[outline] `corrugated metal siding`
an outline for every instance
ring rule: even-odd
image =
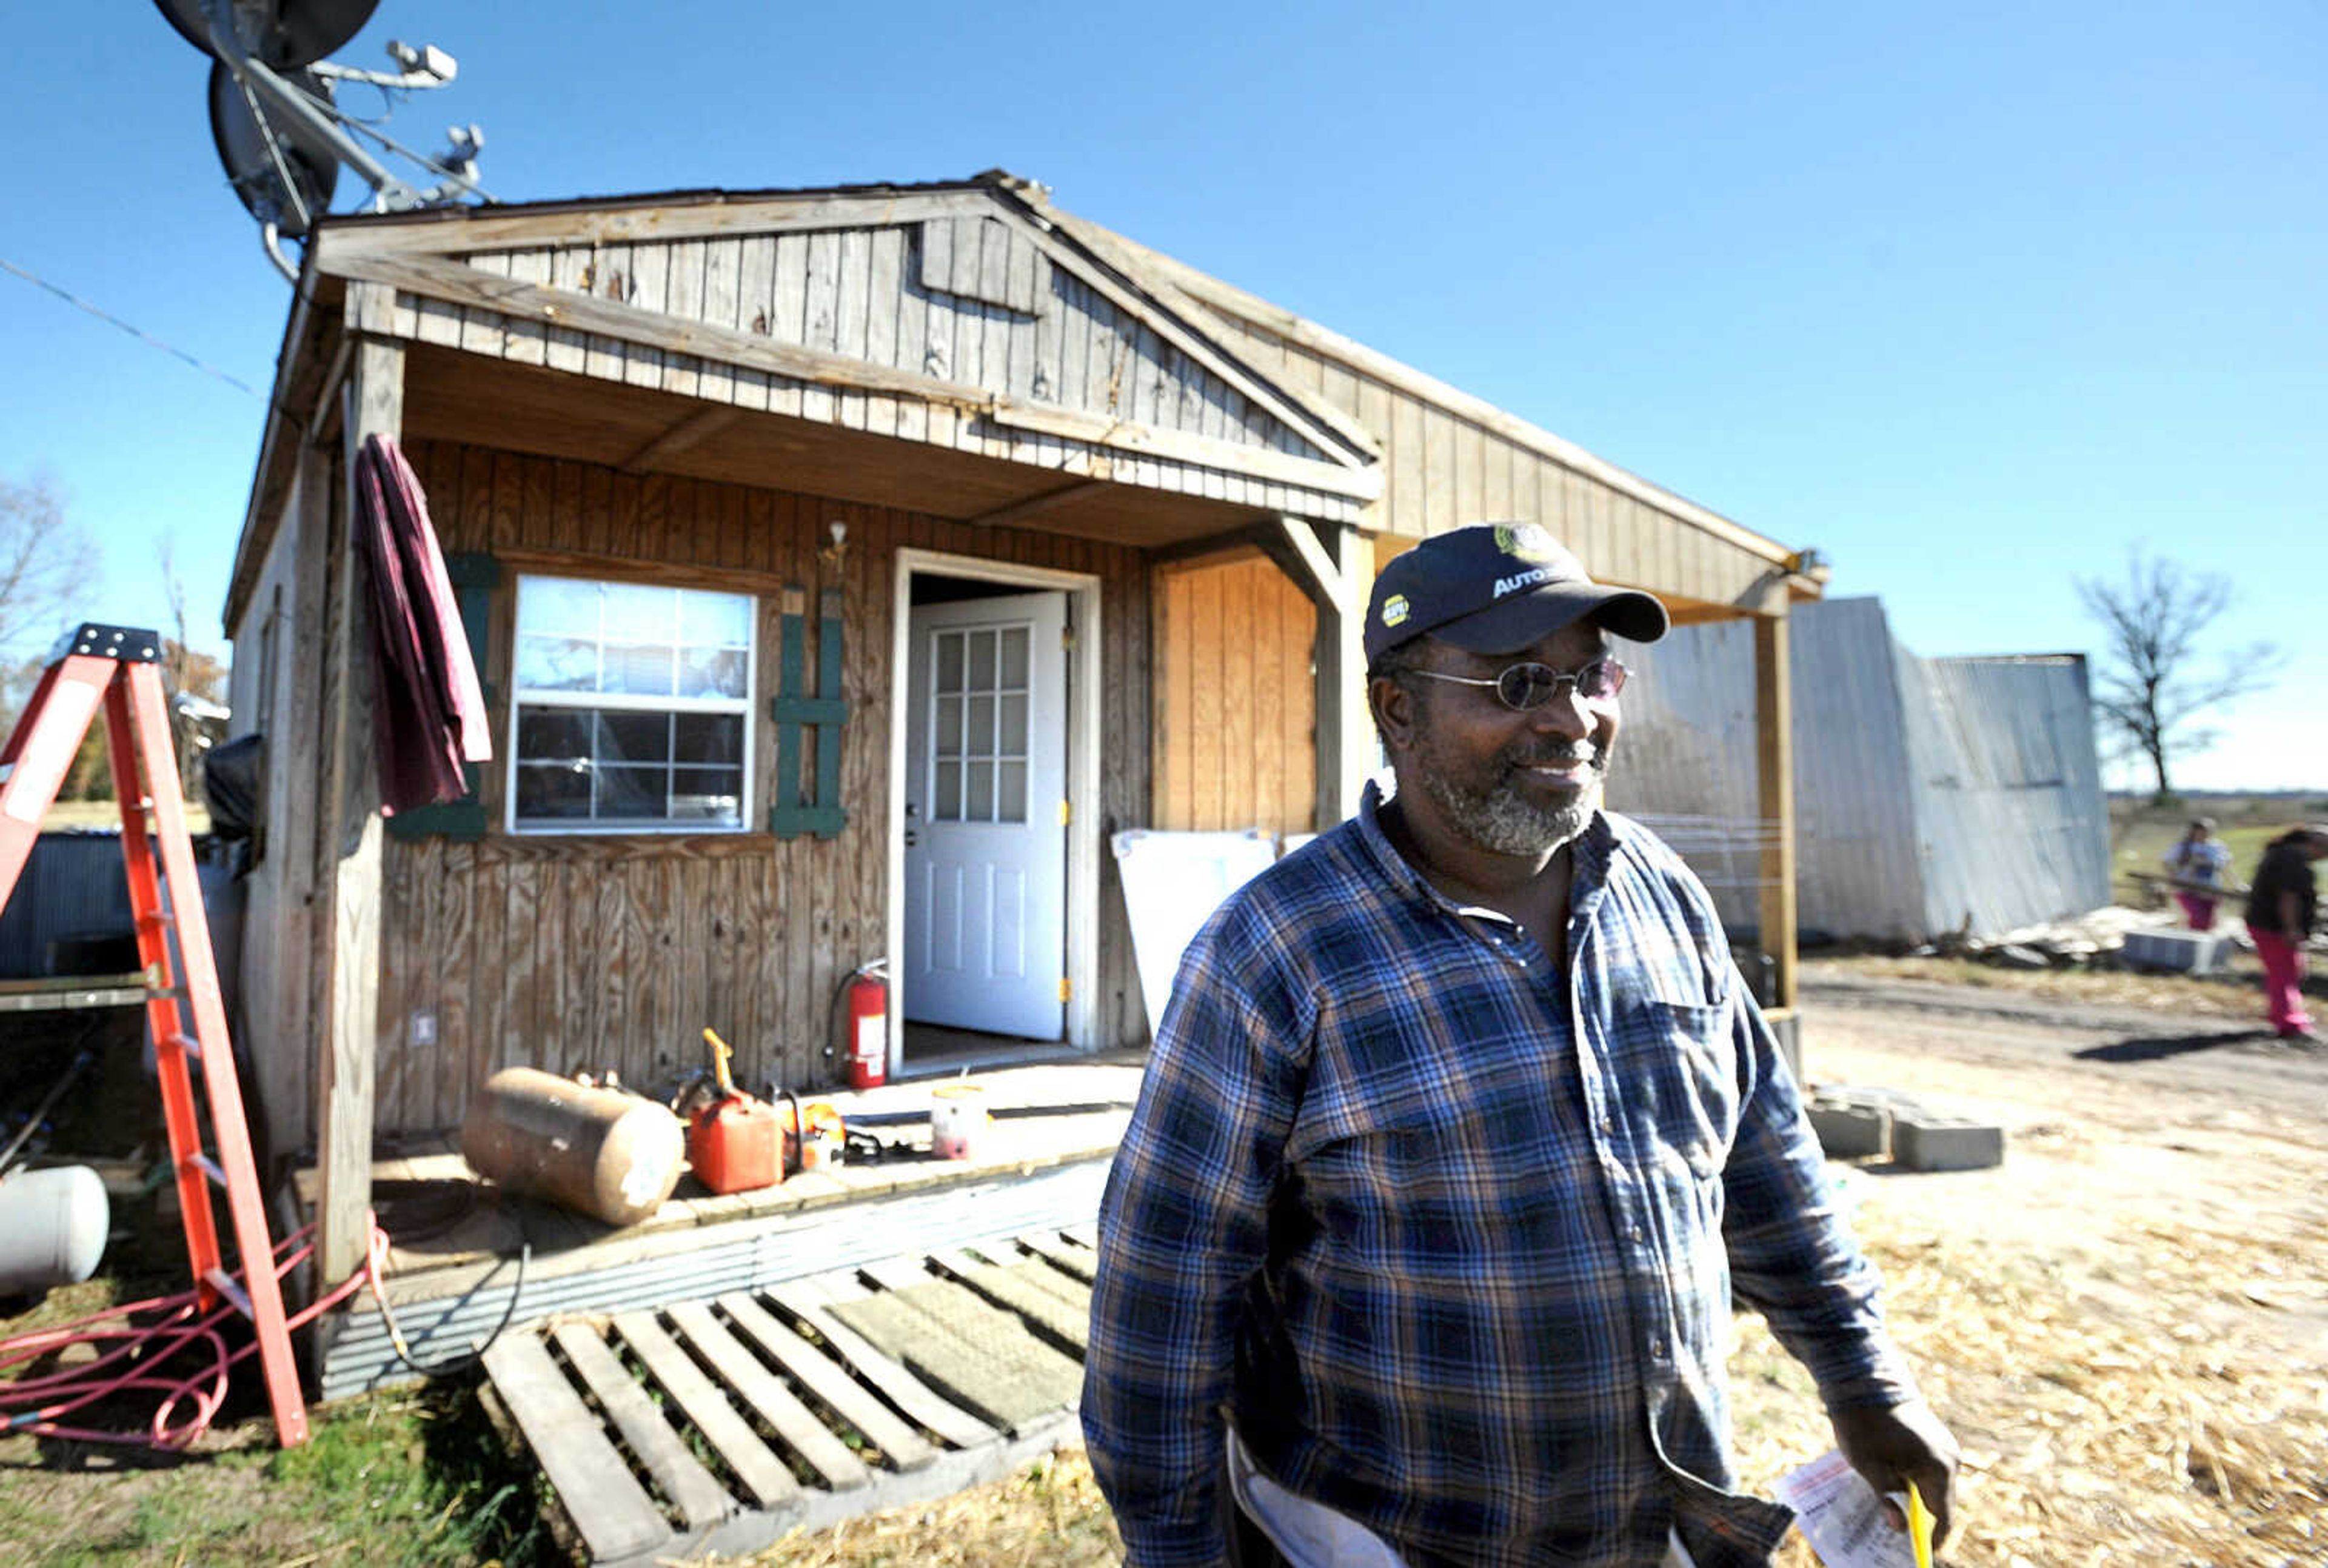
[[[1609,779],[1608,803],[1614,809],[1638,817],[1669,838],[1708,885],[1724,924],[1734,931],[1751,928],[1760,921],[1755,890],[1725,875],[1730,859],[1711,847],[1718,823],[1749,824],[1760,817],[1755,759],[1757,746],[1751,624],[1736,621],[1680,628],[1657,645],[1619,644],[1620,656],[1632,673],[1624,695],[1622,728]],[[1685,819],[1695,831],[1678,836],[1666,819]]]
[[[127,934],[134,931],[118,832],[47,832],[37,836],[15,891],[0,915],[0,979],[35,978],[48,973],[49,944],[61,937],[95,934]]]
[[[1968,929],[1985,936],[2082,912],[2109,901],[2108,834],[2082,658],[1913,660],[1926,696],[1912,750],[1926,763],[1918,782],[1917,818],[1929,849],[1925,880],[1926,925],[1930,931]]]
[[[1800,606],[1793,615],[1792,697],[1795,709],[1799,925],[1807,931],[1908,941],[1965,927],[1983,936],[2093,908],[2108,901],[2107,831],[2082,661],[2074,657],[1922,660],[1892,641],[1880,601],[1864,597]],[[1610,803],[1638,814],[1693,814],[1737,822],[1760,814],[1756,788],[1751,626],[1737,621],[1678,628],[1663,644],[1624,651],[1638,677],[1628,688],[1619,765],[1611,773]],[[1751,926],[1757,917],[1752,890],[1714,886],[1724,921]]]
[[[1908,757],[1900,741],[1903,698],[1881,602],[1868,597],[1802,606],[1792,617],[1798,827],[1798,921],[1803,929],[1907,940],[1921,936],[1924,905]]]

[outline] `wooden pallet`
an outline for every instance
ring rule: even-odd
[[[556,1322],[502,1336],[484,1357],[495,1401],[541,1466],[555,1495],[560,1533],[593,1563],[626,1568],[756,1550],[797,1529],[816,1530],[866,1513],[933,1499],[997,1479],[1077,1432],[1072,1383],[1080,1366],[1094,1253],[1089,1226],[947,1249],[701,1300]]]

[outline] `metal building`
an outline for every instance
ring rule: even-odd
[[[1921,659],[1892,638],[1881,601],[1869,597],[1798,605],[1792,618],[1799,926],[1835,935],[1917,941],[1954,931],[1983,937],[2092,909],[2109,901],[2108,830],[2082,654]],[[1611,803],[1657,825],[1704,875],[1734,930],[1755,926],[1762,813],[1756,786],[1754,671],[1749,628],[1732,623],[1681,626],[1664,644],[1627,652],[1639,676],[1628,689],[1622,760],[1611,775]]]

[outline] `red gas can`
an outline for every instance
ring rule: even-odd
[[[782,1179],[781,1158],[785,1128],[774,1107],[739,1093],[698,1109],[690,1122],[688,1141],[690,1161],[697,1179],[713,1193],[725,1194],[773,1186]]]

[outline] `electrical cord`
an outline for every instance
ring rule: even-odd
[[[491,1334],[467,1352],[459,1353],[432,1366],[417,1361],[386,1295],[384,1282],[390,1239],[386,1232],[374,1224],[363,1276],[369,1279],[376,1304],[389,1330],[391,1346],[400,1361],[421,1377],[433,1379],[463,1372],[480,1363],[512,1322],[521,1297],[530,1257],[530,1241],[522,1244],[516,1277],[506,1309]]]
[[[0,1342],[0,1371],[77,1345],[96,1348],[96,1358],[69,1370],[0,1385],[0,1431],[28,1432],[34,1435],[183,1451],[201,1437],[227,1397],[230,1369],[258,1348],[256,1338],[231,1349],[222,1330],[238,1310],[223,1300],[204,1310],[200,1289],[110,1308],[68,1324]],[[127,1433],[63,1424],[61,1418],[112,1396],[132,1391],[163,1395],[145,1432]],[[286,1330],[302,1328],[361,1289],[372,1266],[368,1263],[324,1297],[286,1319]],[[311,1225],[278,1244],[271,1262],[278,1281],[314,1253]],[[171,1360],[188,1351],[208,1357],[189,1371],[165,1372]],[[191,1401],[191,1412],[181,1421],[176,1412]],[[95,1327],[121,1319],[117,1328]]]
[[[207,1431],[228,1396],[230,1370],[258,1349],[257,1338],[230,1348],[224,1329],[239,1310],[223,1300],[203,1309],[200,1288],[103,1310],[65,1325],[0,1341],[0,1376],[37,1358],[87,1346],[95,1357],[61,1372],[0,1383],[0,1431],[73,1441],[146,1447],[166,1452],[184,1452]],[[324,1297],[286,1319],[286,1333],[303,1328],[369,1284],[400,1360],[418,1374],[433,1378],[465,1370],[483,1359],[514,1318],[523,1289],[531,1245],[523,1247],[510,1301],[492,1334],[472,1349],[430,1366],[417,1361],[385,1296],[384,1279],[391,1237],[369,1213],[365,1263]],[[70,1424],[62,1419],[108,1398],[134,1392],[162,1396],[144,1431],[122,1432]],[[277,1282],[314,1255],[313,1224],[278,1243],[271,1262]],[[189,1367],[172,1371],[170,1363],[183,1356],[193,1358]]]

